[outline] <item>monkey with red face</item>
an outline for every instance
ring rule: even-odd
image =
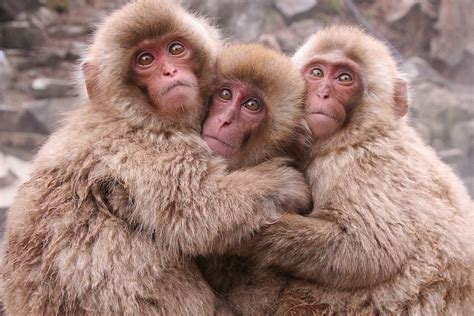
[[[474,303],[473,268],[474,258],[473,204],[463,184],[420,138],[403,117],[407,111],[407,87],[387,47],[358,28],[338,26],[323,30],[312,37],[294,55],[293,60],[305,77],[308,90],[305,104],[306,120],[311,133],[310,150],[303,162],[312,191],[314,211],[307,217],[289,213],[261,231],[241,251],[236,270],[241,271],[240,280],[224,283],[215,282],[238,315],[420,315],[472,315]]]
[[[38,153],[31,179],[22,186],[8,214],[2,275],[5,292],[4,303],[7,314],[26,315],[86,314],[165,315],[214,315],[216,298],[212,290],[202,277],[194,257],[211,253],[222,253],[262,226],[275,219],[287,207],[305,207],[309,201],[309,191],[304,177],[280,158],[230,173],[223,159],[214,157],[200,136],[201,120],[206,109],[204,103],[212,81],[215,58],[220,45],[218,32],[204,20],[193,16],[171,1],[140,0],[130,3],[107,18],[97,32],[83,64],[85,85],[80,108],[69,116],[64,126],[54,134]]]
[[[304,79],[289,58],[273,50],[257,44],[238,44],[225,47],[218,56],[216,66],[216,79],[213,85],[213,95],[207,116],[204,122],[202,134],[204,139],[214,153],[225,158],[232,169],[243,168],[256,164],[275,156],[292,156],[299,148],[298,139],[303,131],[303,115]],[[212,254],[199,259],[200,267],[206,279],[218,292],[222,293],[241,277],[245,277],[243,271],[238,271],[243,265],[230,251],[223,255]],[[288,210],[297,211],[297,205],[289,206]]]

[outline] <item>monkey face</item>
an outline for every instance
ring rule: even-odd
[[[211,149],[214,153],[229,160],[230,167],[237,164],[247,143],[263,124],[268,116],[268,108],[261,91],[249,84],[243,83],[239,81],[228,81],[217,85],[217,89],[213,96],[208,116],[203,125],[203,137]]]
[[[168,36],[155,40],[146,40],[139,45],[131,63],[132,73],[138,84],[147,95],[153,106],[157,107],[160,112],[170,112],[181,111],[195,105],[199,97],[199,89],[197,77],[197,62],[195,61],[193,48],[185,41],[179,38],[172,36]]]
[[[360,101],[363,94],[363,87],[361,73],[359,66],[355,62],[338,52],[333,52],[328,54],[318,55],[313,57],[304,69],[304,76],[308,85],[308,93],[305,106],[306,120],[315,138],[327,137],[333,134],[346,124],[353,110]]]

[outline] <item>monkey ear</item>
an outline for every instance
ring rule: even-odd
[[[91,98],[91,101],[96,94],[96,85],[98,78],[99,70],[98,66],[88,61],[86,61],[82,63],[81,67],[86,86],[87,92],[90,100]]]
[[[407,83],[405,80],[401,79],[397,79],[395,83],[394,96],[395,111],[396,115],[400,118],[407,114],[408,110],[408,88]]]

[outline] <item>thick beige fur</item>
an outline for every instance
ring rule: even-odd
[[[220,43],[217,33],[207,22],[188,13],[171,1],[142,0],[130,3],[107,18],[98,30],[85,60],[99,68],[93,81],[95,86],[93,99],[82,98],[79,110],[69,115],[63,127],[52,136],[37,155],[31,177],[21,188],[8,214],[3,263],[4,306],[8,315],[214,315],[215,295],[202,277],[193,256],[222,252],[279,215],[279,207],[304,207],[309,201],[309,192],[304,177],[281,159],[229,173],[223,161],[212,156],[199,134],[205,94],[212,79],[212,70]],[[155,38],[171,33],[180,36],[193,44],[202,67],[197,75],[202,85],[201,99],[178,116],[160,116],[159,104],[152,104],[130,77],[129,68],[135,47],[142,40]],[[82,82],[79,90],[86,91]]]
[[[398,119],[395,113],[395,82],[401,75],[386,46],[357,28],[336,26],[321,31],[309,39],[292,59],[302,69],[314,54],[339,51],[359,63],[364,72],[365,86],[363,101],[356,109],[349,124],[331,137],[312,141],[312,147],[306,161],[306,173],[313,192],[314,210],[308,217],[292,214],[284,215],[279,221],[263,230],[240,254],[251,258],[234,261],[231,267],[240,278],[220,285],[233,308],[238,314],[249,315],[474,315],[473,259],[474,233],[473,204],[461,181],[453,173],[420,138],[404,119]]]

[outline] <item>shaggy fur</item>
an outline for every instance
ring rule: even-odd
[[[299,139],[302,134],[303,110],[303,99],[305,91],[305,85],[304,80],[299,71],[287,56],[280,54],[273,50],[257,44],[234,44],[222,49],[218,57],[216,70],[217,76],[214,86],[219,88],[221,83],[230,80],[235,80],[250,85],[259,89],[268,108],[268,118],[259,128],[258,132],[253,134],[243,149],[243,153],[239,155],[241,159],[235,168],[245,168],[262,162],[271,157],[284,155],[293,156],[295,152],[299,150]],[[213,255],[199,258],[199,264],[203,274],[208,282],[219,292],[223,292],[223,288],[230,288],[230,283],[239,279],[240,269],[247,269],[232,255],[227,253],[223,255]],[[302,211],[299,206],[286,203],[289,211]],[[246,270],[241,274],[248,274]]]
[[[275,160],[253,167],[229,173],[221,160],[212,156],[206,144],[199,136],[204,96],[179,117],[160,117],[158,104],[152,104],[130,77],[129,69],[135,46],[141,41],[172,33],[181,36],[194,45],[200,69],[196,70],[204,92],[209,89],[211,69],[219,46],[217,32],[203,20],[191,15],[170,1],[143,0],[130,3],[106,19],[98,31],[85,61],[99,67],[94,80],[94,96],[92,102],[84,96],[79,110],[70,114],[64,126],[49,139],[36,158],[31,179],[24,184],[9,211],[5,240],[3,281],[5,290],[4,303],[8,315],[54,315],[58,314],[91,315],[214,315],[215,296],[201,275],[193,257],[213,252],[220,253],[274,218],[286,204],[305,207],[309,199],[309,191],[302,175],[286,165],[286,160]]]
[[[302,69],[315,54],[339,51],[359,63],[364,72],[365,88],[363,100],[346,126],[327,139],[314,140],[306,164],[306,173],[313,192],[314,210],[308,217],[291,214],[284,215],[279,221],[263,230],[241,254],[250,257],[249,263],[241,260],[233,264],[241,280],[219,284],[238,315],[469,315],[474,314],[473,259],[474,232],[473,227],[473,205],[462,183],[453,173],[420,138],[404,119],[398,119],[395,110],[394,84],[401,76],[386,46],[359,29],[351,27],[333,27],[315,34],[294,56],[294,62]]]

